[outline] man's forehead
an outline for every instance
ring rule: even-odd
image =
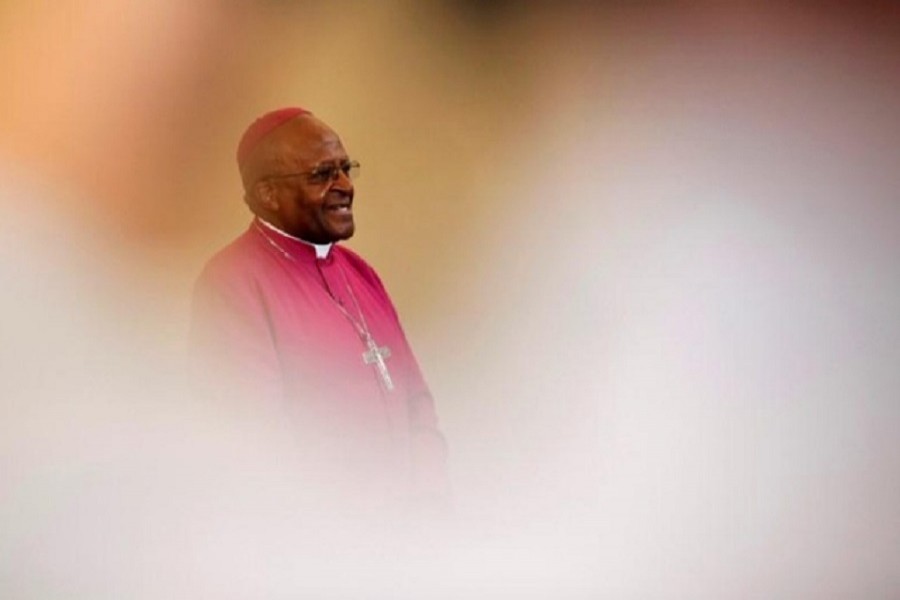
[[[334,139],[339,139],[336,133],[330,127],[320,120],[312,115],[306,114],[294,118],[275,130],[272,137],[278,137],[302,143],[307,142],[321,142]]]
[[[318,160],[325,159],[332,155],[344,154],[344,148],[338,135],[324,123],[310,115],[303,115],[292,120],[273,132],[271,142],[276,155],[285,160],[295,159],[302,160]]]

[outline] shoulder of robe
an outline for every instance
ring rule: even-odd
[[[352,269],[363,277],[374,286],[383,291],[385,290],[384,286],[380,278],[374,268],[370,265],[358,254],[352,250],[343,246],[335,246],[335,250],[341,254]]]
[[[252,284],[260,273],[260,265],[265,263],[267,257],[257,243],[245,233],[214,254],[205,265],[196,283],[196,287],[235,287],[243,285]]]
[[[361,257],[353,251],[342,246],[336,246],[336,248],[343,256],[348,264],[358,273],[378,292],[398,323],[399,323],[399,317],[389,293],[375,270]]]

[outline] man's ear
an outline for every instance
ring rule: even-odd
[[[254,203],[258,206],[273,212],[278,210],[279,206],[278,196],[275,187],[269,181],[259,181],[245,194],[245,198],[248,204]]]

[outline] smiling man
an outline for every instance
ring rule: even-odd
[[[244,189],[244,200],[254,215],[248,230],[212,258],[196,283],[193,307],[192,340],[194,355],[205,376],[205,388],[223,399],[237,398],[288,423],[304,458],[305,474],[352,504],[391,509],[409,502],[447,503],[446,446],[437,425],[434,402],[407,341],[393,305],[375,271],[355,253],[338,244],[355,233],[353,180],[360,164],[350,158],[335,131],[304,109],[288,108],[267,113],[250,125],[239,143],[237,158]]]

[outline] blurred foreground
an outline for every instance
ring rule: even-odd
[[[895,598],[900,590],[900,269],[900,117],[900,16],[893,4],[692,3],[688,5],[550,3],[394,2],[310,7],[303,3],[148,3],[132,7],[99,1],[49,6],[11,2],[0,7],[0,61],[11,84],[0,102],[0,204],[7,216],[0,238],[0,411],[0,595],[4,598],[274,598]],[[184,354],[190,286],[205,258],[246,227],[232,151],[240,131],[257,113],[285,103],[307,105],[337,129],[362,165],[354,246],[381,271],[433,389],[451,450],[457,506],[453,519],[372,520],[298,512],[305,482],[297,476],[295,447],[251,409],[199,402],[186,390]]]

